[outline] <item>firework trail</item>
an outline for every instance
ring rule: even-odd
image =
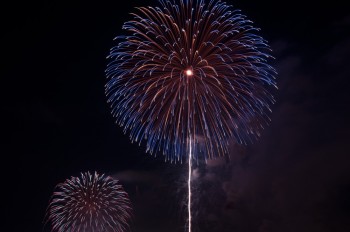
[[[189,148],[188,165],[188,202],[187,206],[188,210],[188,231],[190,232],[192,231],[191,226],[192,228],[192,215],[191,210],[192,202],[191,204],[192,198],[192,190],[191,186],[192,164],[192,142],[190,139],[189,144]]]
[[[88,172],[86,173],[81,173],[80,177],[72,177],[63,183],[58,184],[50,202],[48,209],[48,219],[51,223],[52,227],[51,231],[60,232],[123,232],[129,230],[128,222],[131,217],[131,204],[128,195],[118,183],[118,181],[108,176],[96,174],[92,175]]]
[[[116,37],[118,44],[112,48],[108,57],[110,62],[106,70],[108,81],[106,85],[106,94],[117,122],[123,128],[125,133],[129,132],[131,141],[139,143],[145,140],[147,152],[154,154],[160,152],[171,162],[181,162],[185,155],[188,159],[190,172],[192,159],[206,159],[227,154],[230,140],[245,144],[250,140],[259,137],[261,131],[269,122],[270,105],[276,101],[267,89],[271,86],[277,87],[274,78],[276,72],[267,62],[272,58],[269,47],[264,39],[256,34],[258,31],[246,17],[237,10],[223,2],[215,0],[159,0],[160,7],[138,7],[138,13],[131,14],[135,17],[123,25],[125,35]],[[191,190],[189,174],[189,228],[190,226],[190,206]]]

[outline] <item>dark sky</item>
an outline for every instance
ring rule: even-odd
[[[1,209],[5,212],[4,225],[0,225],[0,231],[49,231],[43,224],[46,207],[56,184],[83,171],[98,171],[118,178],[129,193],[134,206],[134,218],[131,224],[133,232],[184,232],[186,217],[183,200],[185,196],[186,165],[164,163],[162,157],[155,158],[144,153],[145,149],[130,142],[128,138],[114,122],[109,110],[104,93],[106,57],[113,44],[112,39],[121,33],[122,22],[132,18],[127,14],[133,11],[133,6],[155,5],[157,0],[97,1],[47,1],[14,1],[11,5],[1,6],[1,57],[2,131],[3,137],[1,149],[2,193]],[[210,161],[207,166],[201,165],[194,170],[194,231],[245,232],[341,232],[350,231],[350,176],[349,137],[350,69],[349,65],[350,49],[350,14],[347,7],[333,0],[326,3],[302,1],[264,1],[228,0],[229,3],[240,9],[262,29],[261,33],[269,42],[276,58],[273,64],[279,72],[278,81],[279,90],[275,92],[277,103],[273,106],[272,123],[265,130],[259,142],[246,146],[233,145],[229,160],[221,159]]]

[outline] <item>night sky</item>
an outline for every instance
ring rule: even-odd
[[[179,232],[185,230],[186,165],[164,163],[164,157],[155,157],[145,154],[145,147],[132,144],[112,117],[104,94],[106,58],[113,43],[113,38],[122,33],[122,23],[132,18],[128,13],[136,6],[157,5],[157,0],[97,1],[47,1],[14,1],[11,5],[1,6],[1,89],[2,129],[1,154],[2,190],[1,209],[5,213],[4,222],[0,227],[0,231],[49,231],[49,227],[43,224],[46,209],[55,185],[84,171],[97,171],[117,178],[129,194],[134,207],[134,216],[131,226],[133,232]],[[341,232],[350,231],[350,156],[349,151],[350,107],[350,14],[347,7],[335,1],[320,2],[294,1],[266,1],[228,0],[229,3],[240,9],[262,30],[261,35],[270,42],[276,60],[271,63],[277,68],[279,90],[274,92],[277,102],[273,107],[272,122],[264,131],[260,140],[247,146],[232,144],[230,157],[211,161],[205,166],[200,164],[194,171],[194,231],[229,232]]]

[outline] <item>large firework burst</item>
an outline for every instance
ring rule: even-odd
[[[88,172],[82,173],[80,177],[72,177],[61,184],[57,185],[56,190],[53,194],[48,210],[48,218],[52,225],[52,231],[63,232],[123,232],[128,230],[128,225],[131,215],[131,204],[127,194],[114,178],[98,174],[95,172],[93,176]]]
[[[140,142],[146,140],[148,153],[162,152],[169,161],[180,161],[183,154],[189,154],[189,150],[195,151],[194,156],[198,158],[199,153],[206,158],[228,153],[228,145],[231,137],[240,144],[259,136],[261,130],[269,121],[270,104],[274,103],[273,97],[268,91],[268,86],[276,86],[274,79],[275,71],[268,63],[270,50],[265,40],[256,34],[257,30],[241,12],[221,1],[212,0],[207,3],[203,0],[159,0],[160,7],[140,7],[137,14],[132,14],[134,19],[125,23],[123,27],[126,35],[117,37],[118,44],[111,51],[109,57],[110,62],[106,71],[109,80],[106,86],[106,93],[112,108],[112,112],[120,126],[124,127],[124,132],[130,132],[131,141]],[[188,143],[192,144],[190,149]]]

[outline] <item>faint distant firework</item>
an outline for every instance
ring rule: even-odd
[[[147,151],[152,154],[162,152],[169,161],[181,161],[183,155],[189,155],[189,150],[195,151],[194,158],[201,156],[206,159],[227,154],[230,139],[245,144],[248,140],[259,137],[262,129],[269,121],[270,106],[275,100],[268,90],[269,86],[277,87],[274,79],[275,71],[267,62],[271,58],[269,46],[263,38],[255,34],[259,29],[253,27],[251,22],[238,10],[221,1],[187,0],[159,0],[160,7],[137,7],[138,13],[133,13],[134,18],[123,25],[125,35],[116,37],[117,45],[111,49],[108,58],[110,62],[106,70],[109,81],[106,85],[106,93],[112,108],[112,113],[120,126],[124,127],[124,133],[130,132],[130,139],[134,142],[146,141]],[[191,139],[192,149],[187,145]]]
[[[129,223],[132,211],[131,204],[127,194],[119,183],[111,177],[97,174],[96,172],[92,175],[88,172],[81,173],[80,177],[72,177],[64,182],[57,185],[49,205],[48,212],[48,219],[51,223],[52,227],[51,231],[58,232],[122,232],[129,231]]]

